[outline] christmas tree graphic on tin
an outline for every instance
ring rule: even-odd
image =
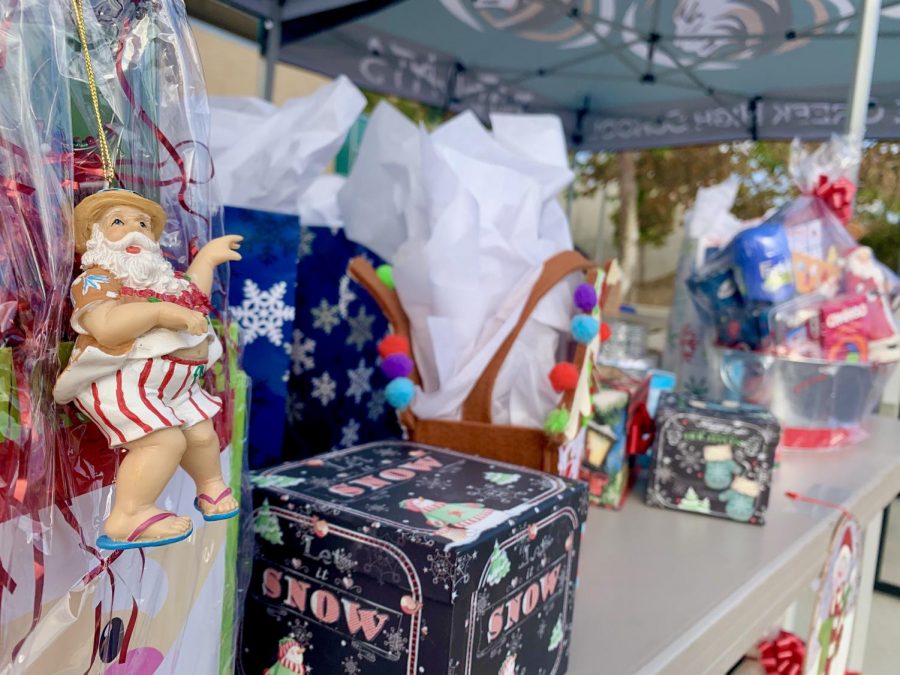
[[[689,487],[685,494],[678,503],[678,508],[682,510],[687,511],[705,514],[710,514],[711,510],[710,500],[707,498],[700,499],[693,487]]]
[[[277,516],[272,513],[268,500],[265,500],[256,515],[254,522],[254,532],[267,541],[272,544],[281,545],[284,543],[282,533]]]
[[[295,487],[304,482],[304,478],[282,475],[269,475],[262,474],[250,476],[250,480],[254,486],[265,488],[273,487],[278,488],[288,488]]]
[[[520,474],[513,473],[497,472],[492,471],[490,472],[485,472],[484,476],[486,480],[497,485],[503,486],[510,485],[516,482],[521,478]]]
[[[487,574],[485,580],[488,585],[493,586],[497,585],[508,575],[511,570],[511,563],[508,555],[505,550],[501,550],[496,540],[494,544],[494,549],[488,564]]]
[[[305,650],[294,638],[286,637],[279,640],[278,660],[274,665],[264,671],[263,675],[307,675],[307,670],[304,664],[304,656]]]
[[[559,617],[552,630],[548,646],[548,651],[553,651],[559,646],[563,638],[563,630],[561,617]]]

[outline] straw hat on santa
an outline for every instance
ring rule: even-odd
[[[118,188],[109,188],[90,195],[81,201],[74,209],[74,224],[75,248],[77,252],[82,253],[86,250],[86,245],[91,236],[94,224],[98,224],[106,211],[117,206],[130,206],[143,212],[150,218],[152,234],[155,240],[159,241],[165,227],[167,219],[165,211],[159,204],[132,191]]]

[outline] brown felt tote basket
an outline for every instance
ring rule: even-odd
[[[400,421],[413,441],[457,450],[552,473],[557,473],[559,448],[566,441],[562,435],[552,436],[542,429],[492,423],[491,405],[495,381],[507,356],[521,331],[540,300],[557,284],[571,273],[585,272],[587,283],[594,285],[597,278],[597,266],[575,251],[564,251],[547,260],[513,329],[498,349],[464,402],[461,420],[424,419],[416,417],[409,408],[400,413]],[[390,322],[393,332],[411,339],[410,324],[395,290],[390,289],[381,282],[371,264],[362,257],[356,257],[348,265],[348,273],[372,295]],[[576,349],[574,362],[580,373],[587,353],[586,346],[580,343]],[[562,406],[571,411],[574,392],[566,392]],[[415,370],[410,377],[417,384],[421,384],[418,374]]]

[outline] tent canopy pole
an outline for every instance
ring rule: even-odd
[[[865,137],[867,116],[878,36],[879,22],[882,4],[881,0],[863,0],[861,14],[854,74],[848,104],[846,133],[853,142],[861,146]]]
[[[261,94],[264,99],[271,102],[273,100],[275,72],[281,44],[282,22],[282,0],[271,0],[271,19],[265,20],[266,35],[265,56],[261,86]]]

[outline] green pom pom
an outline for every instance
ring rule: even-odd
[[[569,418],[569,411],[562,409],[555,409],[549,413],[546,419],[544,427],[547,432],[551,434],[559,434],[563,432],[568,424]]]
[[[393,276],[393,269],[391,265],[387,264],[381,264],[376,269],[376,274],[383,284],[390,289],[393,290],[395,287]]]

